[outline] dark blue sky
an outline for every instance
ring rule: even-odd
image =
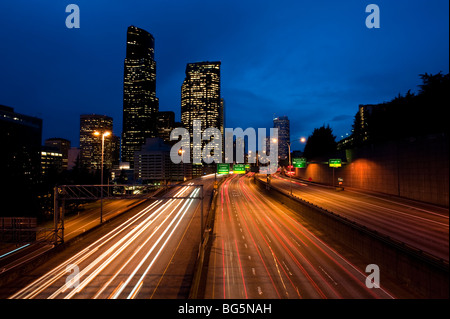
[[[157,64],[157,95],[160,100],[160,110],[173,110],[180,121],[180,90],[187,62],[222,61],[222,94],[226,104],[226,127],[271,127],[273,116],[287,115],[291,121],[291,137],[309,136],[314,128],[328,123],[339,138],[349,132],[359,104],[380,103],[411,90],[417,92],[421,73],[449,73],[449,4],[447,0],[373,0],[267,1],[201,0],[179,1],[156,0],[134,1],[97,1],[93,0],[39,1],[6,0],[0,2],[0,68],[1,72],[0,103],[13,107],[17,112],[42,118],[44,122],[43,138],[62,137],[71,140],[74,147],[79,145],[79,115],[87,113],[105,114],[114,117],[114,133],[120,136],[122,127],[123,63],[125,55],[127,26],[134,25],[149,31],[155,38],[155,57]],[[380,7],[381,29],[367,29],[365,7],[372,2]],[[80,29],[66,29],[66,5],[74,3],[80,7]]]

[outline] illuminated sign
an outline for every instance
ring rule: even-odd
[[[330,159],[329,162],[329,167],[341,167],[342,165],[341,159]]]
[[[217,174],[229,174],[230,168],[230,164],[228,163],[218,163],[217,166]]]
[[[306,166],[306,158],[293,158],[292,161],[293,167],[296,168],[305,168]]]
[[[238,174],[244,174],[246,173],[245,166],[244,164],[237,164],[233,165],[233,173]]]

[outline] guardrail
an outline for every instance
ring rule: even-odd
[[[218,191],[221,185],[227,178],[222,178],[218,183],[218,187],[214,190],[214,194],[210,198],[208,213],[207,215],[205,229],[203,240],[200,245],[196,263],[195,270],[193,278],[189,295],[188,299],[197,299],[200,289],[200,284],[204,275],[204,263],[205,259],[208,255],[208,250],[210,249],[211,241],[214,225],[214,221]]]

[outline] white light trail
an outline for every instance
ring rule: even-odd
[[[164,237],[165,235],[178,218],[180,215],[184,215],[186,211],[187,211],[193,200],[194,199],[190,199],[184,202],[182,207],[177,214],[172,220],[165,230],[154,244],[141,261],[138,265],[130,275],[124,285],[121,286],[121,287],[112,298],[117,299],[118,297],[129,283],[143,264],[148,258],[153,251],[159,243]],[[157,258],[161,250],[158,253],[154,258],[144,274],[140,280],[144,277],[150,268],[153,263]],[[163,245],[164,246],[170,238],[180,221],[181,219],[180,217],[176,226],[175,226]],[[129,297],[133,294],[137,286],[135,286]],[[197,188],[193,193],[199,192]],[[188,207],[185,209],[186,205]]]
[[[158,200],[137,213],[132,217],[78,253],[33,282],[13,295],[8,298],[10,299],[23,298],[23,299],[34,298],[63,276],[67,274],[66,270],[66,266],[70,264],[79,264],[97,251],[101,247],[106,244],[127,229],[131,225],[142,217],[162,202],[162,200]],[[174,195],[179,196],[185,192],[186,192],[189,187],[185,186]],[[163,207],[175,200],[172,199],[163,205]],[[135,227],[136,231],[139,227]],[[153,213],[151,216],[155,216]]]

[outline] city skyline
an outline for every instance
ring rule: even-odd
[[[78,144],[77,131],[79,114],[103,114],[115,118],[115,135],[121,136],[123,91],[123,60],[125,56],[126,28],[133,24],[148,31],[155,36],[155,59],[158,63],[156,96],[160,99],[160,111],[175,111],[175,122],[181,119],[179,90],[183,80],[185,65],[199,61],[222,61],[222,92],[226,105],[226,127],[271,127],[273,118],[286,115],[296,124],[291,133],[292,138],[309,135],[315,127],[330,123],[338,140],[351,130],[351,124],[360,104],[372,104],[381,103],[410,90],[417,91],[421,73],[448,73],[448,3],[442,2],[426,3],[422,1],[389,3],[385,1],[378,1],[381,13],[381,29],[368,29],[365,25],[365,5],[357,2],[317,4],[290,2],[269,6],[252,2],[203,5],[206,3],[181,4],[170,8],[165,4],[136,2],[133,7],[122,3],[114,6],[105,5],[100,1],[93,3],[80,1],[81,29],[67,29],[64,24],[66,16],[64,5],[57,6],[50,2],[20,6],[20,2],[10,4],[1,12],[11,12],[2,21],[16,26],[15,35],[22,39],[20,43],[7,33],[2,34],[2,41],[15,45],[5,51],[2,68],[6,77],[11,79],[1,87],[2,104],[12,107],[18,112],[43,119],[43,139],[58,137],[69,139],[74,147]],[[19,77],[30,90],[29,94],[19,94]],[[23,77],[24,69],[30,74],[43,75],[37,84],[34,76]],[[209,13],[217,11],[222,13],[215,21]],[[38,12],[24,23],[23,18],[30,12]],[[104,17],[115,17],[107,23]],[[28,32],[32,23],[34,32]]]
[[[0,299],[145,299],[169,316],[266,316],[287,319],[311,299],[363,300],[368,299],[444,299],[449,298],[449,124],[444,114],[450,102],[449,43],[449,3],[442,0],[378,0],[374,3],[357,1],[253,0],[130,1],[80,0],[70,4],[49,0],[0,1],[0,27],[2,84],[0,88],[0,140],[2,173],[0,223]],[[300,303],[284,302],[288,299],[301,299]],[[380,313],[393,313],[381,306]]]

